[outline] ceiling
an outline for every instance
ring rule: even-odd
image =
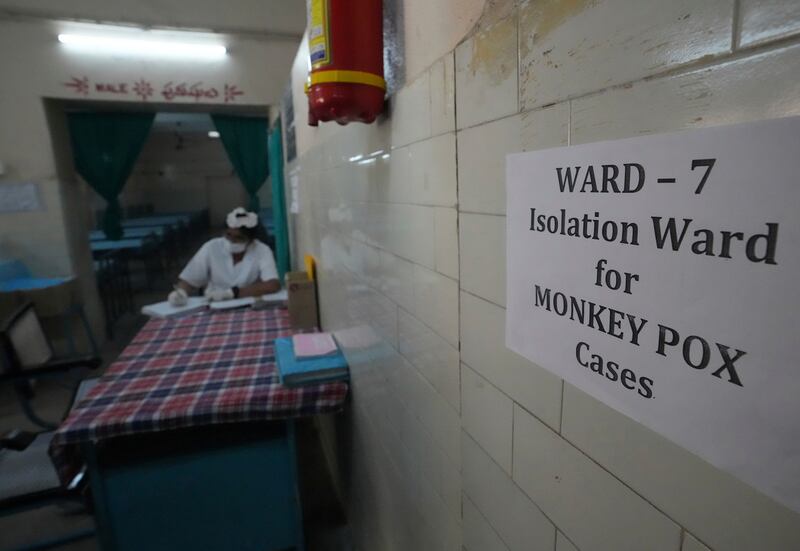
[[[151,27],[203,29],[227,33],[248,33],[268,35],[276,38],[299,39],[305,27],[306,17],[306,4],[304,0],[70,0],[0,0],[0,17],[28,17],[65,20],[77,20],[110,23],[126,23]]]

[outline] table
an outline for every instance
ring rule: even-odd
[[[292,333],[285,306],[264,310],[242,310],[214,313],[204,312],[178,319],[150,320],[82,402],[78,403],[53,437],[50,452],[62,482],[68,482],[88,460],[101,542],[105,550],[256,549],[303,548],[294,470],[293,418],[341,410],[348,392],[348,383],[334,382],[289,389],[280,384],[274,361],[273,340]],[[188,444],[176,450],[178,439]]]
[[[146,241],[146,238],[131,238],[127,239],[115,240],[91,241],[90,245],[91,250],[93,253],[100,252],[122,250],[133,250],[142,248]]]
[[[122,227],[143,227],[152,226],[175,225],[188,225],[191,221],[191,216],[187,215],[159,215],[157,216],[153,216],[137,218],[126,219],[121,222]]]
[[[12,279],[32,277],[28,268],[22,262],[16,259],[0,259],[0,281],[3,281]]]
[[[15,268],[16,273],[22,273],[21,277],[0,279],[0,319],[3,319],[29,300],[33,303],[40,318],[47,319],[60,320],[62,328],[62,336],[65,340],[70,354],[77,354],[77,348],[72,321],[77,317],[85,334],[86,340],[93,354],[97,353],[98,348],[87,317],[80,301],[77,280],[74,276],[66,277],[32,277],[22,263],[24,271]],[[5,275],[14,275],[9,270]]]
[[[152,235],[160,237],[164,235],[165,231],[164,226],[152,226],[150,227],[127,227],[123,229],[123,234],[122,239],[143,238]],[[108,240],[103,230],[94,230],[89,233],[90,241],[94,242],[99,241],[104,241]]]

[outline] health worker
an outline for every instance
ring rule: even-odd
[[[187,304],[189,296],[203,290],[205,296],[211,301],[219,301],[245,297],[256,297],[275,292],[281,289],[273,253],[268,246],[256,238],[258,230],[258,215],[239,206],[226,216],[226,229],[221,237],[211,239],[202,246],[180,274],[178,283],[168,297],[169,303],[174,306],[181,306]]]

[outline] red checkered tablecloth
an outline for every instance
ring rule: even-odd
[[[349,386],[343,381],[288,388],[280,384],[274,357],[273,343],[275,338],[292,335],[286,309],[281,307],[265,310],[241,310],[215,313],[205,312],[178,319],[152,319],[147,323],[84,399],[76,405],[54,435],[50,448],[50,454],[62,481],[66,483],[78,473],[82,464],[79,448],[81,442],[132,434],[222,423],[284,419],[340,410],[345,400]]]

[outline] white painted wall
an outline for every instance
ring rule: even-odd
[[[293,220],[296,253],[317,255],[323,325],[342,334],[378,338],[368,352],[345,346],[351,364],[353,404],[339,436],[341,483],[360,550],[590,550],[611,551],[800,550],[800,516],[504,348],[505,290],[505,222],[504,157],[508,153],[684,129],[800,114],[800,4],[787,0],[712,0],[707,2],[642,0],[492,2],[469,37],[410,81],[392,98],[390,114],[373,125],[305,127],[305,103],[300,88],[307,68],[302,45],[292,73],[300,157],[286,169],[299,176],[301,211]],[[448,25],[447,17],[436,14],[419,29]],[[433,31],[420,31],[423,44]]]
[[[153,0],[134,2],[123,0],[71,0],[67,2],[60,0],[0,0],[0,14],[12,16],[43,17],[49,19],[63,18],[107,22],[126,22],[150,26],[222,30],[261,33],[286,33],[298,37],[305,26],[305,0],[227,0],[223,3],[216,0]]]
[[[77,274],[84,281],[84,299],[96,327],[100,326],[101,315],[97,300],[85,231],[91,222],[84,217],[94,193],[76,179],[71,163],[60,100],[112,102],[124,101],[135,103],[134,108],[176,110],[175,104],[206,111],[245,105],[252,112],[268,113],[268,106],[279,103],[283,90],[283,77],[289,70],[297,45],[295,38],[269,38],[256,34],[215,36],[229,45],[229,54],[224,61],[205,62],[109,57],[100,52],[95,55],[82,55],[65,49],[57,41],[57,33],[82,28],[81,24],[60,22],[36,18],[0,18],[0,72],[2,79],[0,94],[0,158],[7,169],[0,182],[33,181],[39,185],[43,201],[43,210],[36,212],[0,215],[0,255],[20,258],[39,276]],[[201,83],[206,88],[215,87],[219,93],[216,98],[204,98],[201,103],[190,97],[169,99],[161,92],[170,83]],[[116,95],[96,90],[97,83],[114,84],[127,83],[128,95]],[[134,93],[134,83],[141,80],[149,82],[153,92],[143,100]],[[90,86],[86,93],[64,83],[72,83],[74,78],[88,80]],[[224,91],[227,84],[243,93],[226,99]],[[51,101],[49,121],[46,115],[45,100]],[[56,157],[62,161],[57,168]]]
[[[225,217],[233,208],[247,204],[247,194],[236,174],[220,140],[210,138],[204,133],[181,133],[180,143],[174,132],[153,132],[147,140],[137,161],[130,178],[121,195],[121,204],[125,207],[152,203],[156,212],[170,212],[209,209],[211,225],[222,227]],[[105,204],[101,197],[95,195],[94,207],[101,210]],[[269,194],[261,193],[267,197],[264,206],[268,206]],[[268,182],[261,191],[267,192]]]

